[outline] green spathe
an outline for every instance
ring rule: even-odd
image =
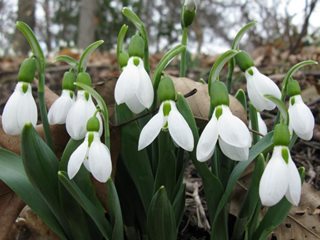
[[[75,72],[67,71],[69,72],[65,72],[63,78],[62,85],[62,89],[70,90],[73,91],[75,90],[75,86],[74,83],[76,79],[76,77],[74,73]]]
[[[169,76],[163,76],[160,81],[157,92],[160,102],[163,102],[167,100],[171,100],[175,101],[176,97],[176,92],[175,87],[172,80]]]
[[[20,67],[18,75],[17,80],[21,82],[26,82],[30,83],[34,80],[36,69],[36,61],[34,57],[30,57],[32,58],[28,58],[23,61]]]
[[[274,145],[277,146],[281,145],[284,146],[288,146],[290,142],[290,133],[287,125],[280,123],[276,125],[274,130],[273,141]]]
[[[139,58],[143,59],[144,55],[144,50],[145,44],[144,40],[139,34],[135,34],[131,39],[128,48],[128,52],[130,57],[133,56],[139,57]]]
[[[214,107],[221,105],[225,105],[229,106],[229,97],[227,89],[224,83],[219,81],[215,81],[211,84],[210,89],[211,104]]]
[[[240,69],[244,72],[251,67],[254,66],[254,63],[252,59],[248,53],[244,51],[240,51],[235,57],[236,62]],[[250,75],[250,72],[249,73]]]

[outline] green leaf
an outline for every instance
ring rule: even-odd
[[[160,188],[155,194],[152,199],[148,212],[147,219],[147,227],[148,235],[150,240],[177,240],[177,232],[175,216],[173,209],[164,187],[160,187]]]
[[[251,29],[251,28],[255,26],[256,22],[257,21],[252,21],[250,22],[240,29],[233,41],[232,44],[232,49],[239,50],[239,44],[241,40],[245,33]]]
[[[119,60],[119,56],[120,54],[123,50],[123,44],[128,28],[129,27],[125,24],[123,24],[119,32],[117,40],[117,57]]]
[[[243,107],[246,113],[247,111],[247,102],[246,95],[243,89],[240,89],[236,92],[235,97],[239,102],[240,102]]]
[[[60,239],[66,240],[68,238],[63,228],[57,220],[57,219],[51,211],[47,204],[43,199],[39,191],[32,185],[27,177],[22,163],[22,159],[18,156],[4,149],[0,148],[0,179],[7,185],[29,206],[43,221],[50,229],[58,235]]]
[[[236,240],[242,240],[246,229],[247,229],[249,223],[253,217],[255,213],[256,210],[259,211],[261,210],[256,208],[259,202],[259,185],[262,174],[263,174],[265,162],[262,154],[260,154],[255,163],[255,168],[252,176],[250,185],[245,198],[235,225],[233,233],[233,239]]]
[[[79,63],[78,62],[78,61],[70,56],[66,55],[59,55],[61,56],[57,56],[54,61],[55,62],[64,62],[71,66],[73,68],[77,69]]]
[[[176,225],[178,229],[183,216],[185,208],[185,196],[186,184],[182,183],[184,184],[180,184],[180,187],[178,192],[177,193],[173,203],[173,208],[175,213]]]
[[[167,66],[174,58],[182,53],[186,48],[186,46],[180,44],[178,45],[166,53],[162,58],[155,69],[154,73],[153,82],[154,89],[157,90],[161,77],[162,73]]]
[[[280,112],[283,120],[286,125],[288,125],[289,121],[289,117],[285,103],[281,100],[271,95],[264,95],[264,97],[271,101],[275,104],[276,104],[276,105]]]
[[[287,90],[287,86],[289,81],[292,77],[299,69],[308,65],[318,64],[318,62],[311,60],[306,60],[301,62],[300,62],[296,64],[292,67],[289,70],[285,76],[283,81],[282,88],[282,92],[281,90],[282,95],[281,100],[284,101],[286,97]]]
[[[229,50],[227,51],[218,57],[210,71],[208,82],[208,89],[210,89],[211,84],[219,79],[219,75],[221,71],[225,64],[233,58],[239,51],[235,50]]]
[[[272,135],[273,137],[273,132],[269,132],[268,134],[259,140],[259,142],[252,147],[249,152],[249,159],[246,161],[239,162],[235,167],[232,172],[229,179],[228,183],[222,196],[217,207],[213,221],[214,224],[216,222],[220,212],[225,207],[237,182],[237,181],[241,175],[253,160],[261,153],[269,149],[273,146]]]
[[[104,211],[101,211],[101,209],[96,207],[85,195],[74,182],[68,178],[66,172],[60,171],[59,170],[58,175],[59,179],[76,201],[80,204],[86,213],[90,216],[97,226],[99,230],[103,236],[106,240],[110,239],[111,234],[112,230],[110,224],[104,215]]]
[[[251,127],[254,131],[258,131],[259,132],[258,115],[258,113],[254,106],[250,103],[249,104],[249,114],[251,123]],[[256,132],[252,132],[253,142],[253,144],[257,143],[259,141],[260,137]]]
[[[47,145],[41,138],[35,130],[31,124],[26,124],[23,129],[21,137],[21,153],[24,167],[27,175],[32,185],[38,189],[51,210],[55,215],[58,220],[62,226],[67,226],[63,211],[61,207],[59,202],[58,179],[57,175],[59,162],[55,155],[52,151]]]
[[[97,101],[98,105],[102,112],[104,123],[104,132],[105,142],[106,146],[110,149],[110,137],[109,122],[109,118],[108,109],[106,104],[104,100],[98,92],[96,91],[91,87],[85,84],[79,82],[75,82],[77,83],[73,83],[77,86],[80,87],[86,91],[90,93],[91,96]]]
[[[80,57],[78,67],[78,72],[85,71],[88,59],[93,52],[101,45],[105,42],[102,39],[91,44],[85,49]]]
[[[112,240],[122,240],[124,239],[123,230],[124,232],[123,224],[122,213],[120,203],[119,201],[117,192],[113,182],[111,178],[106,182],[107,196],[107,198],[108,212],[111,218],[112,226],[113,224]]]

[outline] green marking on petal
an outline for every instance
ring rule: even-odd
[[[134,65],[137,66],[138,66],[140,62],[139,58],[134,58],[133,61]]]
[[[292,106],[295,104],[295,98],[293,97],[291,97],[290,102]]]
[[[248,75],[249,73],[252,77],[254,73],[252,69],[251,68],[248,70]]]
[[[287,164],[288,164],[289,158],[289,152],[288,148],[282,148],[282,149],[281,153],[282,157],[286,163]]]
[[[88,139],[88,147],[90,147],[94,139],[94,133],[93,132],[89,132]]]
[[[166,121],[162,129],[163,131],[167,131],[168,129],[168,121]]]
[[[27,83],[23,83],[22,85],[22,89],[23,93],[26,93],[28,89],[29,84]]]
[[[90,96],[90,94],[89,93],[85,91],[84,94],[86,101],[88,101]]]
[[[164,116],[168,116],[170,111],[171,111],[171,106],[169,102],[164,102],[163,108],[163,112]]]
[[[70,98],[73,98],[74,94],[72,91],[69,91]]]
[[[219,117],[222,115],[223,111],[223,110],[220,106],[216,108],[215,113],[216,118],[219,119]]]

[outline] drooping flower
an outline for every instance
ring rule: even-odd
[[[145,125],[140,134],[138,148],[140,150],[146,147],[153,142],[158,135],[162,129],[168,129],[170,134],[175,144],[179,146],[187,151],[192,151],[194,147],[194,140],[192,132],[188,124],[181,114],[178,110],[174,101],[170,100],[166,100],[160,105],[159,112],[151,118],[149,122]]]
[[[31,92],[32,88],[30,83],[26,82],[18,82],[13,93],[8,100],[4,108],[2,116],[2,123],[3,129],[6,134],[13,135],[19,135],[23,128],[26,123],[30,123],[34,126],[36,125],[38,117],[36,104]]]
[[[95,117],[90,118],[87,125],[87,133],[83,143],[74,151],[70,157],[68,164],[67,170],[69,178],[72,179],[76,175],[80,168],[83,163],[87,170],[92,173],[93,177],[100,182],[106,182],[109,177],[110,177],[112,170],[111,156],[108,147],[100,141],[99,128],[100,124],[98,118],[94,116]],[[92,122],[94,123],[92,127]]]
[[[273,150],[273,154],[264,171],[260,181],[259,189],[259,193],[261,201],[264,206],[272,206],[276,204],[285,196],[289,202],[296,206],[299,204],[301,192],[301,179],[298,171],[291,157],[289,150],[287,146],[275,146]]]
[[[115,89],[115,100],[118,105],[124,103],[127,105],[130,110],[136,114],[141,113],[145,108],[150,108],[153,102],[154,96],[154,92],[152,83],[150,78],[143,65],[143,60],[139,57],[130,57],[127,66],[123,68],[123,71],[120,76],[116,84]]]
[[[227,105],[218,105],[215,109],[210,120],[204,129],[199,139],[196,152],[197,159],[202,162],[207,160],[212,157],[217,141],[219,141],[219,145],[223,154],[233,160],[239,161],[243,161],[248,159],[249,152],[249,148],[251,145],[251,136],[249,131],[246,125],[237,117],[233,115],[230,109]]]

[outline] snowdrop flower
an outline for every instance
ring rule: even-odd
[[[49,110],[48,115],[48,120],[50,124],[65,124],[68,113],[75,101],[74,86],[75,75],[71,72],[67,72],[64,74],[62,92],[60,97],[54,102]]]
[[[214,152],[215,147],[218,140],[219,140],[219,145],[223,154],[233,160],[240,161],[247,160],[249,153],[249,148],[251,145],[251,136],[249,131],[246,125],[237,117],[233,115],[230,109],[227,105],[218,105],[215,109],[210,120],[204,129],[199,139],[196,152],[197,159],[202,162],[207,160],[211,158]]]
[[[257,113],[257,117],[258,123],[259,133],[260,133],[264,136],[268,133],[266,124],[262,118],[260,113],[258,111]],[[252,128],[251,120],[249,120],[249,127]]]
[[[87,92],[83,90],[78,90],[77,97],[75,102],[70,109],[67,115],[66,122],[66,128],[68,133],[72,139],[79,140],[84,138],[86,134],[86,124],[89,119],[97,110],[95,105],[93,102],[91,95]],[[80,82],[85,83],[90,86],[91,82],[91,79],[88,73],[78,73],[77,81]],[[100,115],[96,116],[99,120],[101,126],[102,122]],[[102,128],[100,128],[99,133],[101,136],[102,132]]]
[[[254,65],[252,60],[248,54],[242,51],[236,55],[236,59],[237,63],[241,69],[241,70],[245,72],[245,76],[247,81],[247,90],[249,98],[254,107],[260,112],[264,110],[272,110],[277,106],[273,102],[264,97],[267,95],[271,95],[279,99],[281,98],[281,93],[279,89],[275,83],[268,77],[263,74],[262,75]]]
[[[2,115],[2,123],[3,129],[6,134],[13,135],[19,135],[23,128],[26,123],[30,123],[34,126],[36,125],[38,117],[37,111],[37,107],[34,99],[32,95],[32,88],[30,83],[33,81],[36,69],[36,62],[33,57],[24,60],[20,67],[17,79],[18,79],[18,82],[13,93],[8,100],[4,108]]]
[[[107,146],[103,144],[100,140],[99,129],[99,122],[98,118],[94,116],[95,117],[90,118],[88,122],[86,136],[83,143],[74,151],[70,157],[67,168],[68,175],[71,180],[75,176],[80,168],[83,163],[87,170],[92,173],[93,177],[100,182],[106,182],[110,176],[112,171],[112,166],[110,152]],[[93,127],[89,125],[93,125]],[[91,123],[94,122],[94,124]]]
[[[118,105],[124,103],[128,106],[128,107],[133,113],[137,114],[141,112],[146,108],[150,108],[153,102],[154,96],[154,92],[152,83],[150,78],[148,74],[144,68],[143,61],[140,57],[130,57],[127,66],[123,68],[123,71],[120,76],[116,84],[115,89],[115,100]]]
[[[288,110],[289,116],[289,129],[294,131],[301,139],[307,140],[311,140],[315,123],[315,121],[311,111],[308,107],[303,101],[301,95],[301,91],[298,82],[295,80],[289,82],[288,87],[288,95],[291,96],[289,100],[289,106]]]
[[[171,136],[175,144],[179,146],[187,151],[192,151],[194,147],[194,140],[192,132],[188,124],[178,110],[174,101],[170,100],[166,100],[160,105],[159,112],[154,116],[150,120],[144,127],[141,132],[139,138],[138,151],[146,147],[153,142],[158,135],[162,129],[168,129]]]
[[[259,192],[260,197],[261,201],[264,206],[272,206],[276,204],[285,196],[289,202],[296,206],[299,204],[301,192],[301,179],[298,171],[291,157],[289,150],[287,146],[275,146],[273,150],[272,156],[265,169],[260,181]]]

